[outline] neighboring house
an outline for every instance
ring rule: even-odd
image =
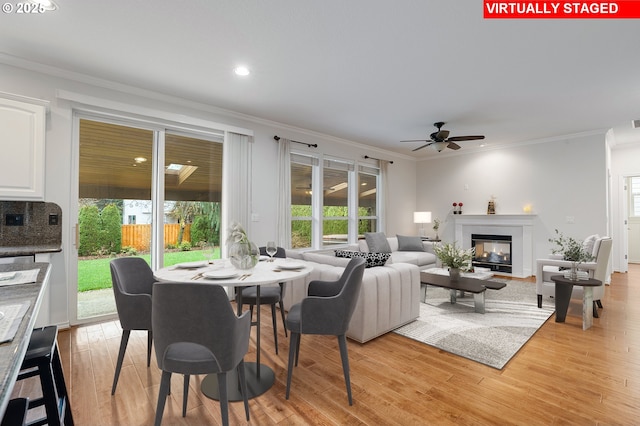
[[[129,225],[134,224],[151,224],[152,218],[151,201],[147,200],[123,200],[123,224]],[[164,203],[164,223],[178,223],[177,219],[171,216],[170,213],[176,203],[169,201]]]

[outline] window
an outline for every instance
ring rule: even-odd
[[[358,237],[362,237],[365,232],[376,232],[378,228],[378,183],[379,169],[367,166],[360,166],[358,176]]]
[[[314,168],[318,163],[318,159],[313,157],[296,154],[291,154],[291,248],[307,248],[312,247],[313,191],[313,183]]]
[[[323,221],[322,232],[322,246],[328,246],[342,244],[346,244],[349,240],[349,191],[350,187],[349,182],[352,178],[354,168],[353,164],[338,160],[324,160],[323,177],[323,202],[322,217]]]
[[[357,167],[352,161],[334,158],[321,158],[299,153],[291,153],[291,248],[314,248],[329,247],[353,243],[366,232],[376,232],[380,226],[379,213],[379,204],[380,170],[375,167],[361,165]]]
[[[640,176],[634,176],[629,178],[629,213],[629,217],[640,217]]]

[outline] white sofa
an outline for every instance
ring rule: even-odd
[[[365,269],[363,280],[355,310],[347,333],[348,337],[359,342],[363,343],[397,328],[414,320],[419,317],[420,293],[420,270],[417,265],[406,263],[394,263],[383,266],[378,266]],[[313,280],[337,280],[342,274],[344,268],[350,259],[340,258],[326,254],[311,252],[304,253],[288,250],[287,257],[303,259],[313,266],[313,270],[307,278],[285,283],[284,305],[286,310],[306,297],[309,282]]]
[[[391,249],[391,257],[387,264],[394,263],[410,263],[418,266],[420,270],[424,270],[437,267],[436,263],[437,259],[433,250],[433,242],[427,241],[422,242],[425,251],[399,251],[398,237],[387,237],[387,240]],[[347,250],[354,250],[364,252],[370,252],[366,239],[360,239],[357,244],[348,245]]]

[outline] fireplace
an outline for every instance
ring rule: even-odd
[[[480,267],[489,268],[493,271],[498,272],[512,273],[512,259],[511,255],[512,247],[512,239],[511,235],[475,234],[471,234],[471,246],[475,248],[475,255],[472,261],[473,267]]]

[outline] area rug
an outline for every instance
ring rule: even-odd
[[[420,303],[420,317],[415,321],[393,331],[399,334],[449,352],[487,365],[501,370],[553,313],[555,309],[552,303],[545,301],[541,309],[537,307],[536,287],[534,283],[511,280],[495,280],[508,283],[502,290],[485,290],[485,314],[474,313],[473,294],[466,293],[464,298],[458,296],[456,305],[450,303],[449,290],[431,286],[427,287],[426,303]]]

